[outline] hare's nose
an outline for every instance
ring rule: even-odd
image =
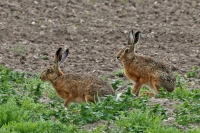
[[[118,55],[117,57],[118,61],[120,58]]]

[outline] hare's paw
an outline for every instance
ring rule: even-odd
[[[154,93],[150,92],[144,92],[143,91],[142,96],[145,95],[151,98],[151,97],[155,97]]]
[[[133,88],[132,93],[136,95],[134,96],[139,96],[139,90],[138,89],[134,89]]]
[[[133,93],[135,94],[136,93],[136,89],[133,89],[132,92]]]

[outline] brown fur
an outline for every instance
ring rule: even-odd
[[[64,74],[56,64],[57,58],[55,59],[55,64],[52,66],[48,67],[42,72],[40,77],[42,81],[49,81],[55,89],[58,96],[65,100],[64,105],[66,107],[72,102],[80,103],[81,102],[95,102],[97,99],[97,97],[101,97],[100,98],[104,97],[108,95],[114,95],[114,91],[112,87],[106,82],[101,79],[96,77],[92,75],[80,73],[70,73]],[[60,59],[60,57],[58,57],[59,61]]]
[[[175,77],[171,72],[170,68],[163,63],[155,60],[150,57],[140,55],[135,53],[134,51],[135,45],[139,40],[139,35],[136,35],[134,41],[132,35],[133,31],[130,31],[129,34],[128,45],[127,45],[118,52],[117,57],[122,63],[124,68],[125,75],[131,80],[135,82],[134,86],[134,90],[132,92],[138,96],[141,88],[143,85],[147,85],[151,88],[154,93],[148,95],[152,96],[158,93],[160,87],[164,87],[167,91],[171,92],[174,91],[176,78]]]

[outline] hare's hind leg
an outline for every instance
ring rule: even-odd
[[[94,102],[94,97],[93,97],[90,95],[85,95],[85,99],[84,97],[85,101],[86,102]]]
[[[64,106],[66,107],[70,104],[72,100],[68,99],[64,102]]]
[[[151,81],[151,86],[150,86],[152,91],[153,91],[152,95],[154,95],[154,96],[159,93],[158,87],[157,84],[157,80],[153,78],[151,78],[150,83]]]
[[[143,92],[143,95],[146,95],[150,97],[154,97],[157,93],[158,95],[158,88],[157,90],[158,86],[157,88],[155,84],[150,87],[153,92],[154,93],[150,92]]]

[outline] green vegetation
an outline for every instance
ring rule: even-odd
[[[13,49],[17,57],[18,56],[24,56],[27,50],[26,46],[23,46],[21,43],[20,45],[15,46],[14,45],[12,49]]]
[[[194,77],[192,78],[197,78],[198,76],[198,66],[194,66],[187,74],[188,79],[189,78]]]
[[[149,104],[149,97],[135,97],[131,92],[131,87],[128,87],[126,92],[120,95],[120,100],[116,101],[116,97],[112,96],[109,96],[103,100],[93,103],[70,104],[67,111],[64,109],[62,100],[58,98],[54,90],[49,83],[42,83],[39,79],[37,74],[31,78],[27,78],[26,74],[11,70],[0,65],[0,132],[3,133],[15,132],[24,133],[30,132],[34,133],[43,132],[53,133],[55,132],[64,133],[68,132],[87,133],[87,132],[98,133],[104,132],[121,133],[131,132],[138,133],[144,132],[145,133],[183,133],[181,132],[190,133],[196,133],[200,132],[200,129],[192,127],[192,124],[197,125],[200,123],[200,89],[194,89],[191,91],[187,91],[187,80],[177,74],[177,85],[176,90],[172,93],[166,93],[163,88],[157,98],[161,99],[165,99],[165,98],[179,102],[179,104],[173,106],[174,110],[174,122],[170,123],[164,121],[173,116],[170,116],[166,113],[168,109],[160,104],[154,103]],[[110,84],[116,89],[127,83],[119,79],[115,79]],[[84,127],[87,124],[91,124],[95,122],[100,124],[96,127],[88,129]],[[104,120],[104,124],[100,123]],[[184,129],[177,127],[184,127]]]
[[[45,55],[40,55],[40,59],[46,60],[47,58],[47,56]]]
[[[102,77],[103,80],[108,81],[109,80],[107,76],[107,75],[104,74]]]
[[[121,69],[115,72],[114,73],[115,76],[122,77],[124,76],[124,71],[125,70]]]
[[[119,1],[123,4],[125,4],[129,1],[127,0],[121,0]]]
[[[125,84],[125,82],[119,79],[116,79],[114,80],[110,83],[114,90],[115,90],[121,86]]]

